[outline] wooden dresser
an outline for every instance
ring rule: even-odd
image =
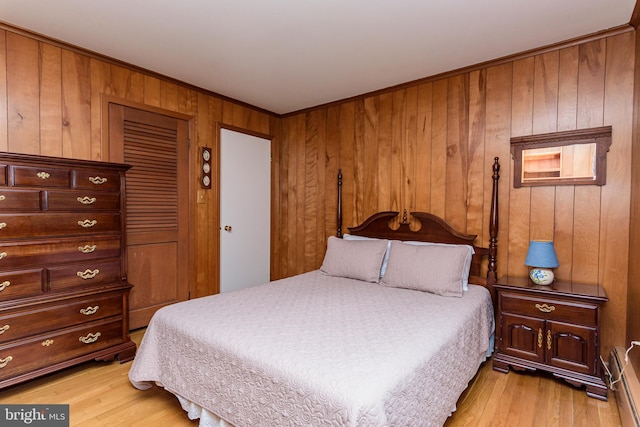
[[[589,396],[604,400],[607,400],[607,386],[602,377],[602,364],[600,358],[600,350],[602,306],[608,300],[602,286],[562,281],[555,281],[550,285],[535,285],[528,278],[516,277],[505,277],[499,279],[495,286],[498,302],[496,336],[496,352],[493,357],[493,369],[507,373],[510,367],[519,370],[525,369],[546,371],[576,386],[584,385]]]
[[[127,165],[18,154],[0,153],[0,388],[5,387],[91,359],[110,360],[117,356],[121,363],[133,359],[136,348],[128,333],[128,298],[131,287],[126,278],[124,187]]]

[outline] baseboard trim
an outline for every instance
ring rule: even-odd
[[[625,349],[620,347],[615,347],[611,353],[609,367],[614,379],[620,378],[620,373],[624,370],[621,379],[614,385],[617,404],[619,411],[622,424],[625,427],[640,427],[640,417],[638,411],[640,408],[640,383],[632,364],[625,363]]]

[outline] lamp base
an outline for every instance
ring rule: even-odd
[[[531,268],[529,275],[532,282],[539,285],[549,285],[553,282],[554,278],[554,274],[551,269],[541,268]]]

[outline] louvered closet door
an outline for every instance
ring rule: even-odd
[[[134,285],[130,297],[130,329],[146,326],[154,312],[163,306],[188,298],[188,238],[188,124],[184,120],[110,103],[109,114],[109,132],[110,148],[113,158],[114,150],[123,150],[123,162],[132,166],[126,175],[126,225],[128,281]]]

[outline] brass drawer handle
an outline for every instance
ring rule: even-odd
[[[7,356],[6,358],[2,359],[0,359],[0,368],[3,368],[7,366],[7,364],[13,360],[13,357],[11,356]]]
[[[543,333],[542,328],[539,328],[538,335],[538,347],[541,348],[542,348],[543,340]]]
[[[87,334],[89,335],[79,337],[79,341],[86,344],[89,344],[94,342],[97,341],[101,334],[102,333],[98,332],[94,334],[92,333]]]
[[[79,226],[83,227],[84,228],[90,228],[96,225],[97,224],[97,220],[93,220],[85,219],[85,220],[77,222]]]
[[[5,252],[0,252],[0,260],[5,259],[3,258],[7,257],[8,254]]]
[[[547,350],[551,350],[552,342],[552,337],[551,332],[549,329],[547,332]]]
[[[80,309],[80,313],[87,316],[95,314],[98,311],[99,307],[98,305],[97,305],[93,307],[89,306],[86,308]]]
[[[84,246],[80,246],[78,247],[78,251],[79,251],[86,254],[86,253],[90,253],[95,251],[97,247],[96,245],[86,245]]]
[[[96,185],[100,185],[105,183],[107,182],[107,178],[105,178],[98,176],[94,176],[96,177],[90,177],[88,178],[90,182]]]
[[[6,198],[6,196],[4,195],[0,195],[0,201],[4,201]]]
[[[535,307],[540,311],[545,313],[549,313],[555,310],[556,309],[555,306],[550,306],[545,303],[546,304],[535,304]]]
[[[7,224],[5,222],[1,222],[0,225],[0,229],[3,229],[7,227]]]
[[[85,196],[83,197],[77,197],[77,201],[85,205],[90,205],[96,202],[98,200],[94,197]]]
[[[0,328],[0,335],[4,334],[6,331],[10,329],[10,325],[6,324],[8,325],[5,325],[1,327]]]
[[[82,278],[86,280],[94,278],[99,274],[99,269],[92,270],[88,269],[83,272],[79,271],[77,272],[77,276]]]
[[[50,178],[50,174],[42,171],[37,173],[37,177],[41,178],[41,179],[45,180],[49,178]]]
[[[10,281],[5,281],[1,283],[0,284],[0,292],[6,289],[11,284]]]
[[[40,344],[44,347],[47,347],[53,344],[54,344],[54,340],[50,339],[48,339],[44,341]]]

